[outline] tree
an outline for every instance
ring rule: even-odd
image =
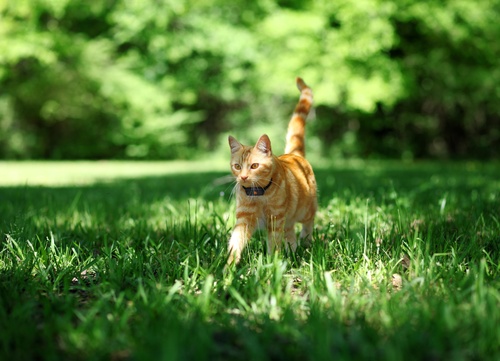
[[[257,134],[264,131],[281,140],[286,121],[297,98],[294,80],[299,74],[314,88],[317,113],[316,121],[309,125],[309,134],[321,139],[325,154],[346,156],[405,157],[497,157],[500,147],[499,109],[500,46],[497,41],[500,28],[494,17],[500,9],[500,0],[486,1],[389,0],[331,1],[259,0],[251,2],[240,0],[98,0],[90,2],[32,0],[0,0],[0,154],[4,157],[65,158],[159,158],[188,157],[217,148],[229,130],[244,141],[254,141]]]
[[[2,115],[0,120],[3,130],[0,142],[3,156],[18,157],[67,158],[135,157],[166,155],[176,155],[168,149],[174,144],[181,144],[186,138],[179,125],[199,120],[197,114],[181,110],[174,111],[168,82],[157,82],[145,76],[143,62],[120,49],[123,45],[112,34],[116,25],[109,21],[109,10],[119,12],[120,4],[115,2],[110,10],[106,1],[87,3],[72,1],[48,2],[43,1],[21,1],[17,2],[3,2],[1,7],[3,40],[0,44],[0,71]]]

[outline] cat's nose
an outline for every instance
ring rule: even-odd
[[[248,176],[240,176],[240,178],[244,181],[246,181],[248,178]]]

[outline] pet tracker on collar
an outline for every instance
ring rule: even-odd
[[[272,179],[271,179],[268,185],[264,187],[259,187],[261,186],[255,187],[246,187],[242,186],[248,196],[262,196],[264,195],[266,190],[270,187],[272,183]]]

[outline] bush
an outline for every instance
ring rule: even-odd
[[[192,157],[214,149],[221,143],[220,136],[230,131],[251,139],[254,129],[265,128],[268,133],[281,134],[298,94],[293,84],[295,76],[301,75],[313,87],[318,112],[311,134],[321,140],[325,154],[349,157],[461,157],[498,158],[500,135],[499,105],[500,47],[496,41],[500,26],[493,18],[500,8],[500,1],[464,2],[366,0],[354,2],[260,0],[253,2],[219,0],[195,1],[94,1],[90,4],[69,0],[54,2],[25,0],[0,3],[0,157],[66,159],[91,158],[157,158]]]

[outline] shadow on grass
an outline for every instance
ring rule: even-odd
[[[209,321],[181,298],[165,302],[174,283],[181,279],[191,302],[196,301],[207,274],[221,275],[218,264],[223,264],[229,227],[231,183],[223,171],[120,179],[81,186],[53,187],[0,187],[0,229],[2,236],[0,251],[4,252],[9,242],[5,235],[17,242],[19,250],[12,246],[12,263],[0,271],[0,334],[5,350],[19,359],[87,359],[157,359],[160,354],[165,359],[323,359],[332,357],[365,359],[376,358],[385,359],[385,344],[400,344],[401,351],[417,351],[414,358],[429,359],[437,349],[439,355],[448,355],[441,347],[460,349],[460,340],[448,347],[438,342],[427,352],[429,340],[440,323],[424,313],[415,318],[418,339],[412,327],[401,326],[385,334],[373,329],[363,318],[350,320],[351,324],[335,319],[335,314],[313,309],[306,321],[296,320],[294,312],[277,322],[265,316],[252,320],[230,313],[229,309],[237,309],[237,303],[222,293],[216,296],[215,306],[225,310]],[[494,260],[499,258],[498,221],[500,194],[500,167],[481,165],[446,165],[434,164],[412,165],[383,163],[348,167],[316,168],[321,210],[333,205],[364,204],[367,199],[375,208],[390,205],[394,217],[398,217],[398,206],[408,213],[431,214],[448,212],[458,218],[452,222],[443,217],[434,221],[434,232],[446,238],[457,238],[468,227],[467,236],[474,237],[474,225],[466,223],[469,216],[474,222],[484,222],[478,229],[488,229],[491,234],[481,235],[488,243],[482,244]],[[39,258],[26,256],[29,239]],[[60,253],[51,254],[51,242],[56,242]],[[255,288],[235,285],[243,294]],[[64,338],[70,332],[75,339]]]
[[[227,210],[232,203],[231,194],[234,184],[228,172],[197,173],[118,179],[81,186],[47,187],[16,186],[0,187],[0,231],[4,234],[15,234],[25,229],[42,229],[53,232],[67,228],[89,231],[94,227],[96,232],[112,229],[117,220],[128,218],[130,225],[141,224],[141,220],[164,217],[164,223],[170,219],[179,220],[185,218],[199,206],[206,207],[205,202],[215,202]],[[319,168],[315,170],[318,186],[320,208],[327,206],[333,198],[347,204],[364,200],[376,204],[404,204],[415,208],[415,212],[426,212],[431,208],[443,211],[448,209],[491,214],[500,214],[500,167],[481,164],[449,164],[429,163],[423,164],[381,163],[369,163],[355,167]],[[156,222],[146,222],[143,226],[162,223],[160,219]],[[155,229],[148,229],[153,234]]]
[[[234,184],[228,172],[196,172],[112,180],[83,186],[41,187],[0,187],[0,233],[23,241],[37,239],[43,241],[53,238],[61,244],[77,245],[91,252],[102,252],[101,248],[118,241],[125,245],[130,244],[139,250],[147,242],[176,242],[181,246],[189,246],[191,251],[201,248],[210,257],[224,251],[233,215],[231,193]],[[433,234],[448,235],[451,239],[473,237],[478,247],[499,254],[499,238],[494,233],[500,226],[498,215],[500,211],[500,167],[486,164],[441,164],[437,163],[411,164],[385,162],[379,163],[374,162],[355,166],[319,168],[315,171],[318,185],[320,209],[358,207],[358,213],[365,213],[363,206],[369,202],[375,214],[380,207],[387,207],[393,219],[403,213],[411,218],[403,220],[408,224],[421,222],[422,217],[431,218]],[[325,222],[336,224],[338,230],[347,229],[343,234],[323,235],[331,239],[348,237],[347,231],[363,232],[362,219],[354,229],[351,213],[339,211],[340,215]],[[491,225],[485,234],[476,223],[481,220]],[[317,228],[321,233],[330,225],[317,222]],[[459,234],[469,227],[465,236]]]

